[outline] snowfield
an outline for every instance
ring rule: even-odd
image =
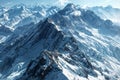
[[[31,8],[24,5],[20,6],[15,6],[8,9],[4,8],[3,7],[4,11],[0,13],[0,80],[119,80],[120,78],[120,26],[115,24],[114,20],[110,16],[106,16],[104,11],[108,8],[102,9],[102,14],[98,14],[101,9],[97,7],[90,9],[83,9],[71,3],[67,5],[63,9],[55,6],[50,7],[46,6],[36,6]],[[116,9],[110,8],[112,13],[116,13]],[[103,18],[103,12],[105,16]],[[98,9],[98,12],[95,11]]]

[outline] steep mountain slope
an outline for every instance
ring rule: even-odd
[[[99,17],[93,12],[89,10],[85,10],[77,7],[73,4],[68,4],[64,9],[60,10],[56,13],[41,21],[37,24],[32,23],[23,27],[19,27],[14,31],[15,33],[10,36],[4,43],[5,44],[1,44],[0,63],[0,70],[1,76],[0,74],[2,80],[36,80],[44,80],[42,79],[49,80],[78,80],[76,79],[85,80],[118,80],[120,77],[120,58],[119,60],[120,54],[120,39],[119,41],[120,33],[120,28],[119,26],[115,26],[112,22],[108,20],[104,20]],[[23,30],[23,32],[20,31]]]

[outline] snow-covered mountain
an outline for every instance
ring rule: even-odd
[[[16,5],[10,8],[4,7],[0,7],[0,26],[4,26],[4,28],[5,28],[13,32],[15,31],[15,33],[18,29],[20,30],[16,33],[20,32],[19,33],[22,33],[24,29],[23,28],[23,27],[26,28],[26,26],[32,24],[36,24],[41,20],[42,20],[47,17],[51,15],[57,13],[55,12],[59,11],[60,8],[53,6],[52,7],[48,6],[39,6],[29,7],[23,4],[19,5]],[[0,43],[1,43],[7,39],[11,34],[7,34],[7,32],[3,34],[7,35],[8,36],[4,36],[2,35],[0,39]],[[0,29],[3,28],[3,27],[0,27]],[[1,34],[3,31],[0,32]],[[19,31],[21,30],[21,32]],[[22,31],[21,29],[22,28]]]
[[[28,7],[24,5],[15,5],[17,6],[13,6],[13,7],[8,9],[4,8],[4,7],[0,9],[1,12],[0,17],[0,22],[1,24],[6,26],[9,27],[9,28],[14,30],[15,29],[19,26],[22,26],[28,24],[32,22],[37,23],[42,19],[57,12],[57,11],[60,9],[56,7],[52,7],[48,6],[50,7],[38,6],[32,7]]]
[[[104,20],[99,17],[93,12],[90,10],[81,9],[80,7],[76,6],[73,4],[69,4],[62,9],[55,7],[53,7],[45,9],[45,7],[29,8],[30,13],[37,13],[36,15],[42,18],[37,14],[42,13],[48,14],[42,19],[40,19],[41,21],[37,23],[31,22],[28,21],[29,24],[25,24],[24,27],[21,22],[21,26],[17,27],[16,28],[9,36],[5,41],[0,44],[0,79],[3,80],[119,80],[120,78],[120,58],[119,60],[120,54],[120,38],[119,40],[120,34],[120,27],[116,25],[114,25],[112,21],[108,20]],[[20,19],[24,22],[27,22],[23,20],[25,19]],[[29,19],[33,21],[33,18]],[[17,16],[20,14],[16,15]]]
[[[98,7],[88,8],[91,10],[103,19],[106,19],[104,20],[108,19],[115,23],[116,24],[120,25],[120,19],[119,21],[120,17],[120,9],[118,8],[113,8],[112,6],[102,7],[96,6]]]

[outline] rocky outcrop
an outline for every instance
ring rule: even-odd
[[[38,56],[35,60],[30,61],[29,65],[28,65],[26,70],[22,77],[17,80],[44,80],[47,75],[53,71],[56,72],[62,72],[58,67],[56,63],[55,62],[52,57],[54,56],[53,54],[50,58],[50,55],[48,55],[52,53],[48,51],[44,51],[40,54],[39,58]]]

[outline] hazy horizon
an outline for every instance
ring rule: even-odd
[[[9,0],[0,0],[0,5],[5,7],[6,6],[7,7],[21,4],[30,5],[32,6],[37,5],[53,5],[54,6],[55,5],[60,6],[64,6],[68,3],[73,3],[77,5],[79,5],[83,7],[87,7],[102,6],[109,6],[109,5],[115,8],[120,8],[120,4],[119,6],[120,0],[112,1],[114,0],[98,0],[100,1],[96,0],[81,0],[83,1],[79,0],[56,0],[58,1],[54,0],[19,0],[21,1],[17,0],[11,0],[13,1]]]

